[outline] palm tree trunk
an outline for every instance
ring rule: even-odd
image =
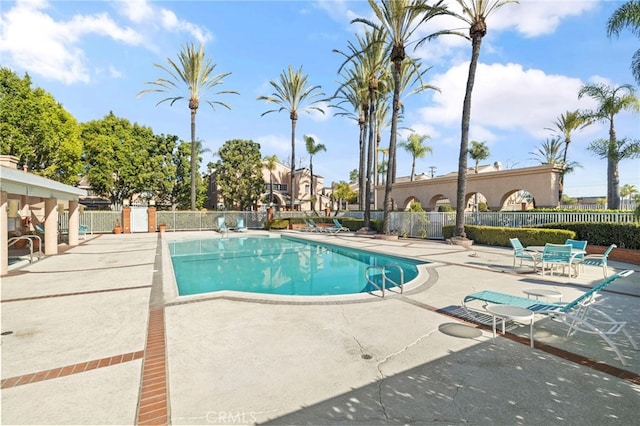
[[[365,197],[364,221],[363,225],[366,229],[370,227],[371,208],[371,193],[372,173],[373,151],[375,143],[375,103],[373,98],[375,91],[370,85],[369,94],[369,125],[368,144],[366,166]]]
[[[414,181],[415,171],[415,155],[412,160],[412,168],[411,172],[410,181],[412,182]]]
[[[315,212],[316,211],[315,207],[315,203],[313,199],[314,197],[314,181],[313,168],[312,161],[313,155],[310,155],[310,177],[311,181],[310,188],[310,206],[311,210]]]
[[[610,118],[610,126],[609,133],[610,135],[607,159],[607,175],[608,181],[607,190],[607,201],[608,209],[618,209],[620,205],[619,192],[619,168],[617,155],[618,151],[616,144],[616,134],[614,126],[613,118]]]
[[[294,212],[294,202],[296,194],[294,186],[295,162],[295,133],[297,118],[292,112],[291,117],[292,126],[291,135],[291,148],[292,146],[291,155],[291,161],[290,184],[291,185],[290,192],[291,197],[290,200],[290,210]]]
[[[564,184],[564,179],[567,162],[567,157],[568,147],[571,141],[570,138],[565,135],[565,146],[563,156],[563,171],[560,175],[559,184],[559,202],[562,203],[563,190]]]
[[[394,86],[392,110],[392,116],[390,132],[389,155],[388,157],[387,174],[385,185],[384,210],[383,219],[383,230],[384,234],[389,235],[391,231],[390,226],[390,215],[392,208],[392,184],[394,179],[395,159],[396,155],[397,133],[398,119],[400,106],[401,65],[404,52],[399,55],[396,51],[396,55],[392,51],[392,59],[394,56],[398,59],[393,60],[393,76]]]
[[[190,207],[192,211],[196,211],[196,172],[197,164],[196,129],[196,115],[197,109],[192,107],[191,112],[191,156],[190,167],[191,171],[190,188]]]
[[[466,237],[464,226],[464,214],[466,205],[465,200],[466,191],[467,163],[469,139],[469,134],[471,107],[471,97],[474,83],[477,64],[479,58],[482,36],[472,36],[472,55],[470,63],[463,108],[461,131],[461,140],[459,156],[459,163],[457,183],[456,206],[456,215],[455,236]]]
[[[368,108],[364,108],[364,119],[361,125],[360,146],[359,177],[359,208],[361,211],[364,210],[365,198],[365,175],[366,153],[366,139],[368,126],[369,116]]]

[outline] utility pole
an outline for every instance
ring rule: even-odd
[[[430,166],[429,168],[430,172],[430,176],[432,179],[435,175],[435,170],[438,168],[435,166]]]

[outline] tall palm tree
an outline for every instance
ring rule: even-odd
[[[638,193],[638,189],[633,185],[629,184],[624,184],[620,189],[620,194],[622,198],[627,198],[630,200],[632,199],[634,195]]]
[[[469,35],[464,34],[456,30],[447,30],[436,33],[432,36],[444,34],[452,34],[462,36],[470,40],[472,48],[462,112],[461,133],[457,183],[456,210],[456,222],[454,235],[460,237],[466,237],[464,226],[464,216],[466,191],[467,161],[469,142],[469,133],[471,110],[471,100],[477,66],[481,49],[482,38],[487,34],[487,18],[498,9],[509,3],[518,3],[518,0],[455,0],[462,9],[462,13],[449,12],[449,15],[454,16],[469,26]]]
[[[476,175],[478,172],[478,166],[480,161],[484,160],[489,157],[490,151],[488,147],[485,142],[480,142],[473,140],[471,142],[471,147],[469,150],[469,156],[475,161],[475,165],[474,169]]]
[[[223,84],[225,78],[232,73],[225,73],[214,75],[216,65],[206,56],[202,45],[197,48],[192,44],[185,44],[178,56],[178,63],[168,58],[168,66],[157,64],[153,65],[168,73],[169,78],[159,78],[154,82],[144,82],[154,87],[137,93],[137,97],[153,92],[166,93],[171,95],[159,101],[156,105],[169,101],[171,106],[178,100],[186,99],[186,96],[178,94],[170,94],[185,88],[188,94],[188,106],[191,112],[191,184],[190,204],[191,210],[196,210],[196,177],[197,169],[196,122],[196,114],[200,104],[202,94],[218,85]],[[219,105],[231,110],[229,105],[221,101],[203,99],[215,112],[215,105]],[[229,94],[239,94],[235,91],[219,91],[214,95]]]
[[[567,156],[569,144],[571,143],[572,132],[580,130],[592,124],[592,121],[587,117],[582,114],[578,109],[574,111],[568,111],[564,113],[554,122],[556,128],[549,129],[563,136],[564,138],[564,150],[562,156],[562,164],[567,164]],[[560,176],[560,183],[559,200],[562,200],[563,187],[565,172],[563,171]]]
[[[420,25],[436,16],[445,14],[446,9],[443,5],[443,0],[438,1],[434,6],[427,5],[427,0],[381,0],[379,4],[374,0],[368,0],[371,7],[379,23],[363,18],[355,18],[352,23],[361,23],[373,28],[384,30],[391,48],[389,59],[392,64],[393,92],[391,130],[390,128],[389,160],[385,190],[383,233],[390,234],[390,214],[392,207],[392,174],[395,169],[397,138],[398,119],[401,107],[400,99],[402,74],[402,63],[406,57],[405,48]]]
[[[628,28],[632,33],[638,37],[640,37],[640,0],[629,0],[617,9],[608,20],[607,29],[607,34],[609,38],[613,36],[618,37],[620,32],[625,28]],[[631,66],[632,72],[637,83],[640,84],[640,49],[637,49],[632,58],[632,62]]]
[[[273,172],[276,167],[276,162],[278,162],[278,159],[276,155],[272,155],[270,156],[265,156],[263,159],[265,166],[269,172],[270,176],[269,177],[270,186],[269,184],[270,191],[269,196],[269,203],[273,203],[274,198],[273,197]]]
[[[554,137],[556,138],[547,139],[543,142],[540,145],[535,151],[528,153],[534,156],[536,160],[540,162],[540,164],[545,165],[557,165],[562,164],[563,160],[562,159],[563,144],[559,137]]]
[[[619,209],[619,161],[624,158],[633,158],[638,142],[617,141],[614,123],[614,119],[617,114],[625,110],[640,112],[640,99],[636,96],[633,86],[627,84],[615,87],[602,84],[586,84],[579,89],[578,97],[588,96],[597,101],[599,106],[594,110],[582,113],[595,121],[601,121],[609,124],[609,141],[594,141],[588,149],[603,158],[607,158],[607,201],[609,209]]]
[[[412,156],[412,166],[411,170],[410,181],[414,182],[415,172],[415,168],[416,158],[424,158],[427,153],[433,153],[433,148],[423,143],[428,139],[430,139],[430,135],[424,135],[413,133],[408,136],[407,141],[402,142],[398,145],[402,147]]]
[[[366,82],[363,76],[363,68],[354,63],[354,68],[344,69],[338,74],[344,78],[333,98],[340,101],[330,105],[330,107],[340,109],[334,115],[339,116],[343,116],[356,121],[359,127],[359,158],[358,179],[358,199],[360,211],[364,208],[364,191],[365,183],[364,179],[365,175],[365,146],[368,122],[368,90]],[[350,106],[349,110],[346,106]]]
[[[311,184],[310,188],[311,204],[311,210],[315,211],[314,193],[315,181],[314,183],[313,164],[313,156],[322,151],[326,152],[326,148],[324,144],[316,144],[314,138],[310,136],[304,135],[304,139],[306,147],[306,149],[310,156],[310,166]]]
[[[290,209],[294,211],[294,201],[296,194],[294,186],[295,162],[295,130],[299,112],[305,112],[309,113],[313,110],[318,111],[324,114],[324,110],[315,104],[326,100],[322,98],[326,95],[318,90],[322,87],[318,85],[312,86],[308,85],[308,76],[302,72],[302,66],[295,72],[290,64],[287,70],[281,73],[279,82],[271,80],[269,83],[276,90],[271,96],[259,96],[256,100],[263,100],[277,104],[281,108],[266,111],[261,116],[274,112],[288,111],[291,121],[291,154],[290,193],[291,197],[290,202]]]

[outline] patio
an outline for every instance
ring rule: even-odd
[[[470,250],[440,242],[420,240],[386,241],[351,235],[298,234],[308,238],[325,240],[356,247],[431,260],[426,283],[384,300],[368,295],[349,298],[319,298],[308,304],[298,299],[226,294],[185,299],[175,297],[163,239],[202,236],[220,238],[215,232],[165,234],[161,240],[156,234],[103,235],[89,239],[63,253],[10,272],[2,281],[2,424],[298,424],[466,422],[500,424],[629,424],[637,422],[637,407],[640,402],[640,356],[619,335],[614,338],[629,365],[623,367],[600,337],[580,333],[567,339],[555,323],[535,321],[535,349],[528,348],[528,325],[509,325],[507,338],[499,337],[492,341],[490,328],[480,328],[452,317],[465,295],[485,288],[523,296],[523,290],[533,288],[560,290],[568,301],[602,279],[602,268],[587,266],[578,278],[533,275],[530,265],[513,271],[511,249],[475,246]],[[632,336],[640,336],[640,267],[611,261],[610,270],[635,269],[636,273],[612,283],[599,307],[618,319],[624,319]]]

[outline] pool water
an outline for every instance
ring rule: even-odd
[[[207,239],[169,242],[169,247],[179,295],[191,295],[226,290],[245,292],[288,295],[335,295],[361,293],[375,290],[365,279],[365,269],[371,265],[399,265],[403,269],[405,283],[415,278],[418,273],[417,266],[423,262],[359,250],[289,238],[243,237],[239,238]],[[386,275],[396,282],[400,282],[400,273],[395,267],[389,269]],[[369,277],[379,284],[382,280],[379,271],[369,271]]]

